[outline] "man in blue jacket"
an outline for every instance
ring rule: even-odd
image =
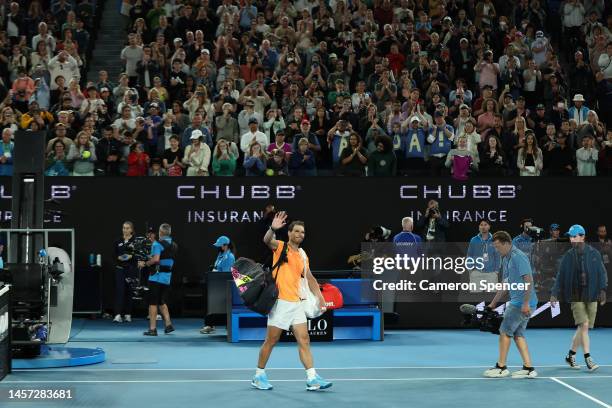
[[[603,306],[606,302],[607,274],[600,252],[591,246],[585,243],[585,229],[580,225],[572,225],[568,232],[572,248],[563,255],[552,291],[550,300],[553,304],[559,301],[570,302],[575,324],[577,328],[572,340],[572,344],[568,354],[565,359],[568,365],[574,369],[581,369],[576,362],[575,356],[578,348],[582,346],[587,369],[592,372],[599,368],[590,355],[590,347],[589,328],[593,329],[597,310],[597,303]]]

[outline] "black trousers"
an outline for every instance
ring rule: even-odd
[[[131,314],[133,307],[132,294],[129,285],[126,280],[128,278],[135,278],[136,276],[134,268],[127,268],[115,267],[115,302],[114,306],[115,314]]]

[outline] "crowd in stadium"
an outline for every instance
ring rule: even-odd
[[[0,4],[0,83],[2,142],[0,146],[0,175],[12,174],[14,141],[19,130],[47,132],[46,175],[105,176],[220,176],[343,175],[347,176],[450,175],[459,181],[478,176],[610,176],[612,169],[612,3],[601,0],[532,1],[476,0],[279,0],[182,0],[125,0],[121,6],[126,44],[114,64],[123,64],[123,72],[117,79],[100,70],[98,82],[85,81],[94,6],[87,0],[30,1],[28,5],[6,1]]]

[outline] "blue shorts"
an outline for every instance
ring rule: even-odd
[[[524,337],[524,333],[526,329],[530,316],[526,316],[521,312],[521,308],[510,304],[507,308],[504,313],[503,320],[500,327],[500,334],[504,334],[510,337]]]

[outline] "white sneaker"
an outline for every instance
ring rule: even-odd
[[[132,321],[131,315],[127,314],[124,317],[124,321],[128,323],[131,323]]]
[[[124,322],[123,321],[122,318],[120,314],[117,314],[113,320],[113,322],[120,323]]]
[[[483,373],[484,376],[490,378],[501,378],[506,377],[510,375],[510,371],[505,367],[501,367],[496,363],[495,367],[492,368],[487,370]]]
[[[529,378],[536,378],[538,374],[537,374],[536,370],[532,368],[530,369],[525,369],[525,367],[523,367],[523,368],[512,373],[512,378],[518,379]]]
[[[590,356],[586,358],[585,361],[587,368],[590,372],[596,371],[599,367],[593,360]]]
[[[158,314],[156,319],[157,321],[161,321],[162,320],[162,316],[159,314]]]

